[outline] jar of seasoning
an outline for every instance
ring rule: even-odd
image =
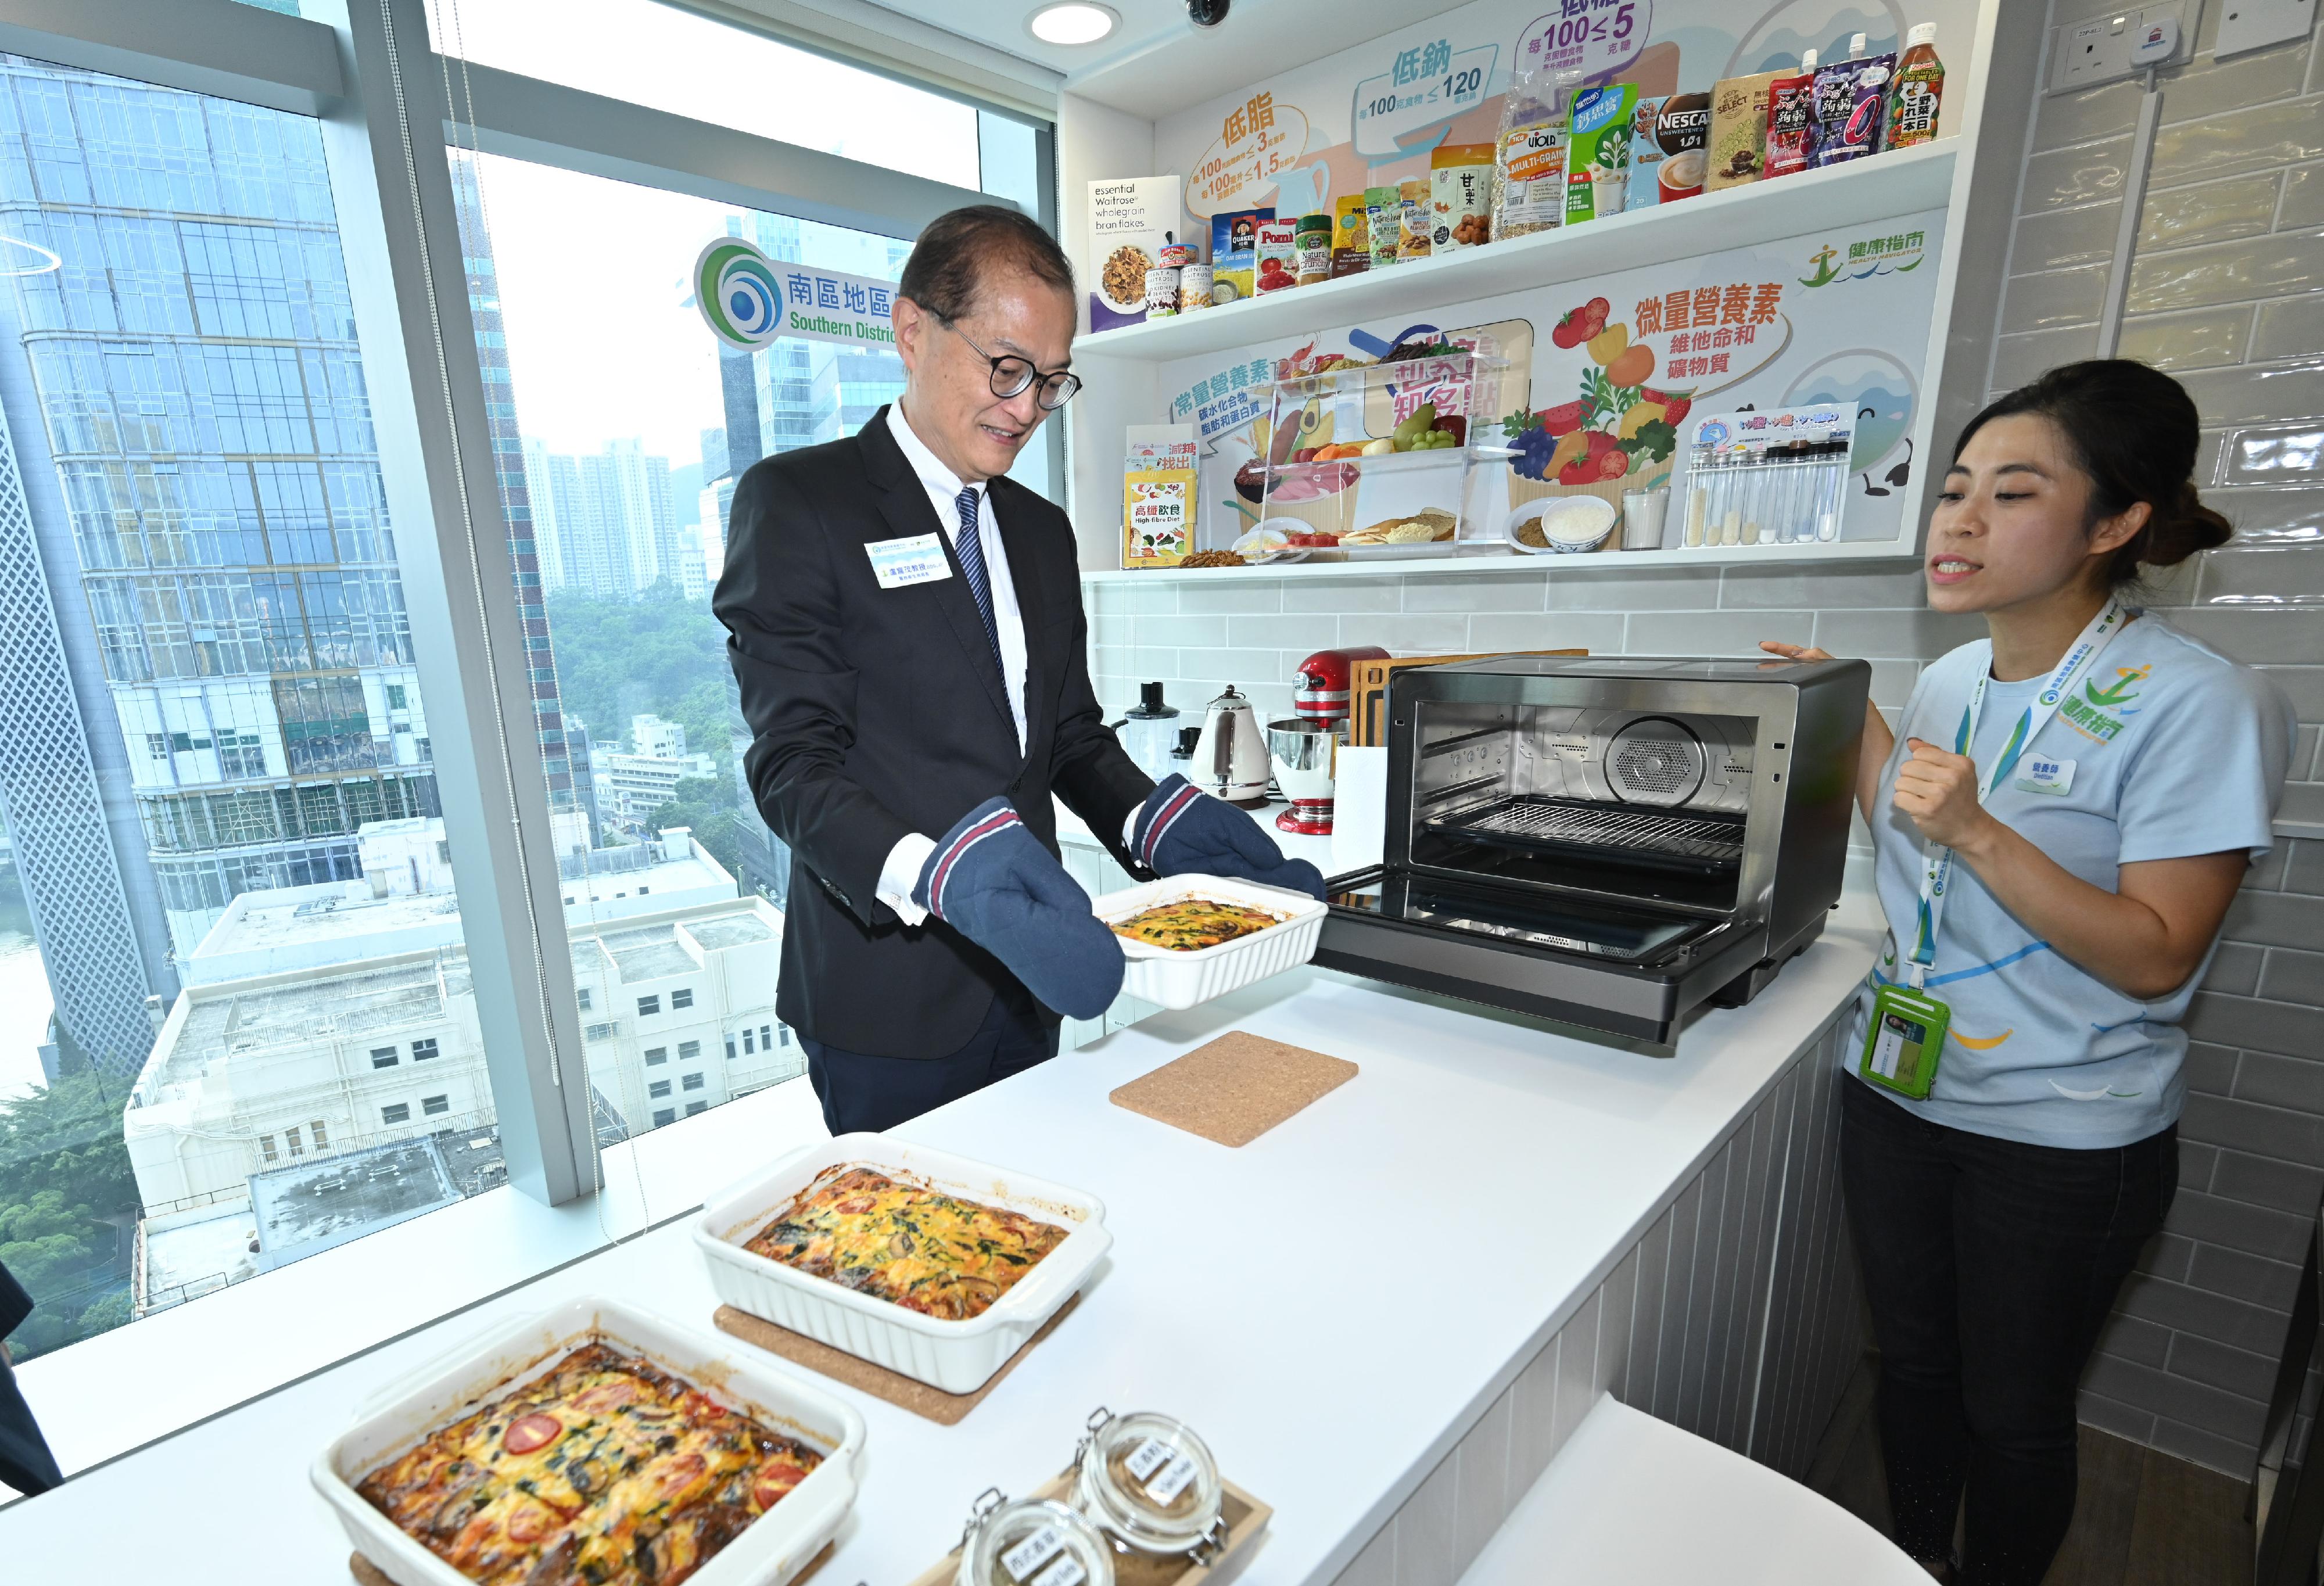
[[[1074,1506],[1119,1543],[1138,1553],[1157,1555],[1191,1555],[1205,1559],[1224,1544],[1223,1489],[1211,1452],[1191,1428],[1167,1415],[1152,1413],[1115,1415],[1102,1408],[1093,1414],[1079,1455],[1073,1498]]]
[[[1301,286],[1317,283],[1330,279],[1333,223],[1329,214],[1312,214],[1301,217],[1296,224],[1295,237],[1296,282]]]
[[[1111,1543],[1087,1518],[1065,1504],[1051,1499],[1003,1499],[996,1490],[988,1490],[976,1503],[962,1548],[954,1581],[962,1586],[1115,1586]]]

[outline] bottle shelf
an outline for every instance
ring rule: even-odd
[[[1111,357],[1157,363],[1249,348],[1296,336],[1356,324],[1382,314],[1407,314],[1618,270],[1849,226],[1946,205],[1952,194],[1956,140],[1950,138],[1826,170],[1806,172],[1372,272],[1274,293],[1193,313],[1084,336],[1074,344],[1075,357]]]

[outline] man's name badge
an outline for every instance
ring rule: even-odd
[[[2021,761],[2021,773],[2013,784],[2019,790],[2030,793],[2056,796],[2066,796],[2070,790],[2076,765],[2075,761],[2029,755]]]
[[[945,579],[953,576],[940,536],[933,533],[866,543],[865,549],[881,588],[890,589]]]

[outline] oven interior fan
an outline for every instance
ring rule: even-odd
[[[1701,739],[1683,724],[1663,715],[1635,718],[1614,734],[1602,762],[1609,788],[1623,801],[1666,808],[1687,803],[1702,787],[1709,761]]]

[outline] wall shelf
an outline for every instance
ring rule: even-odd
[[[1360,577],[1415,577],[1453,575],[1503,576],[1644,570],[1665,567],[1786,564],[1804,568],[1842,560],[1883,560],[1916,563],[1920,555],[1914,545],[1885,540],[1749,546],[1670,547],[1649,550],[1604,551],[1563,556],[1522,556],[1482,552],[1474,555],[1193,568],[1082,569],[1084,586]]]
[[[1681,202],[1489,244],[1485,247],[1292,290],[1191,314],[1086,335],[1074,342],[1075,357],[1102,357],[1159,363],[1247,348],[1304,333],[1337,329],[1383,315],[1410,314],[1613,271],[1850,226],[1945,206],[1952,194],[1957,139],[1950,138],[1834,168],[1699,196]]]

